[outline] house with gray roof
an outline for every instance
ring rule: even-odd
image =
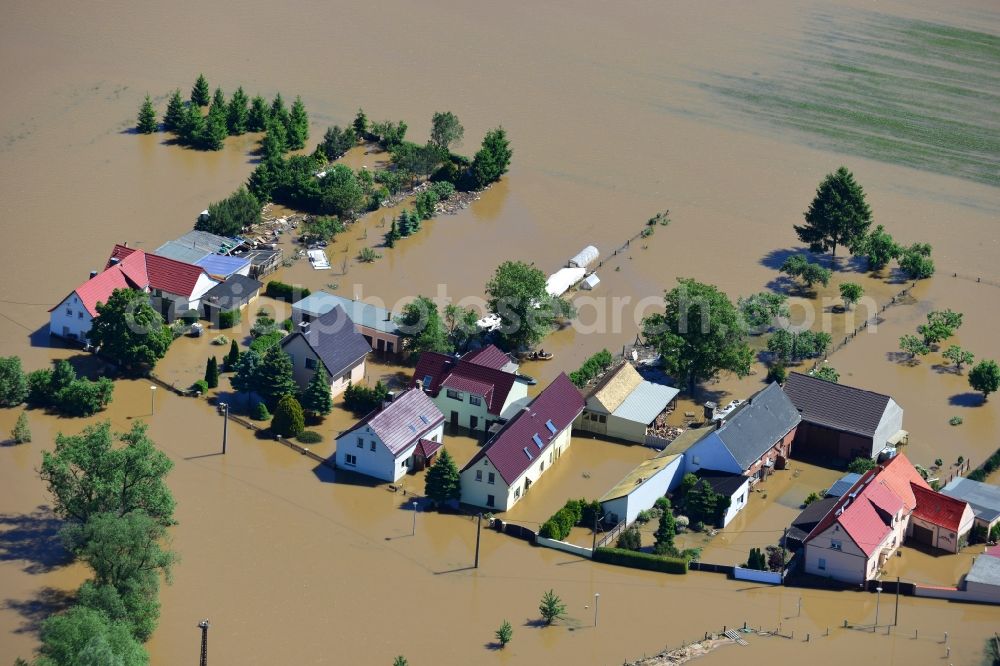
[[[594,433],[629,442],[645,444],[648,428],[655,422],[656,418],[674,402],[679,392],[676,388],[645,379],[630,362],[623,362],[617,367],[609,371],[587,396],[585,409],[573,426],[578,430]]]
[[[687,448],[685,467],[687,472],[695,473],[702,469],[739,474],[750,477],[752,483],[762,479],[774,469],[782,469],[786,465],[801,416],[777,383],[772,383],[742,403],[724,417],[715,421],[715,429]]]
[[[1000,524],[1000,487],[992,484],[976,481],[961,477],[956,477],[947,483],[940,492],[947,496],[967,502],[970,506],[975,517],[974,524],[983,527],[988,531]]]
[[[888,395],[827,381],[808,375],[791,372],[783,388],[785,393],[802,416],[802,423],[796,434],[795,448],[797,457],[827,464],[840,465],[859,457],[873,458],[888,447],[893,447],[908,436],[903,429],[903,409]]]
[[[296,322],[307,322],[323,315],[336,307],[342,308],[355,324],[359,332],[374,350],[381,353],[397,353],[401,351],[402,334],[395,320],[396,314],[385,308],[361,301],[350,299],[323,291],[318,291],[292,304],[292,319]]]
[[[372,350],[343,309],[336,307],[314,320],[300,323],[296,331],[282,339],[281,347],[291,359],[294,379],[303,390],[318,370],[327,374],[333,398],[340,395],[350,383],[358,384],[365,380],[365,359]]]
[[[335,457],[337,466],[388,482],[396,482],[429,456],[428,451],[438,449],[443,437],[444,416],[429,397],[418,389],[409,389],[394,397],[389,403],[370,413],[351,428],[338,436]]]

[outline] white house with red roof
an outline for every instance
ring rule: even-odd
[[[474,431],[487,431],[493,423],[509,417],[527,398],[527,384],[517,378],[516,374],[504,370],[510,360],[502,352],[494,353],[486,347],[486,351],[479,351],[459,358],[435,352],[425,352],[420,356],[410,386],[423,390],[446,416],[451,425],[464,427]]]
[[[434,444],[442,441],[444,417],[431,400],[421,390],[411,389],[398,395],[389,403],[367,415],[353,427],[338,436],[335,458],[338,467],[385,481],[392,482],[399,480],[412,468],[423,465],[438,450]]]
[[[50,310],[50,334],[85,342],[99,303],[106,303],[115,289],[135,289],[149,293],[155,301],[154,305],[163,304],[160,311],[170,317],[199,307],[201,296],[218,284],[202,268],[151,254],[122,245],[116,245],[103,271],[93,275]]]
[[[561,373],[557,378],[506,423],[477,453],[461,471],[461,498],[463,503],[499,511],[510,510],[547,471],[570,449],[572,424],[583,410],[585,403],[583,397],[565,374]]]
[[[933,491],[904,455],[898,455],[888,462],[865,473],[831,508],[804,540],[805,572],[849,583],[861,584],[876,577],[885,562],[908,536],[917,542],[955,552],[972,526],[973,514],[968,504]]]

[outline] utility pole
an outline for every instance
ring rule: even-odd
[[[594,623],[595,629],[598,625],[598,607],[600,595],[599,593],[595,593],[595,604]]]
[[[208,629],[210,625],[208,619],[204,619],[197,625],[201,630],[201,643],[200,662],[200,666],[207,666]]]
[[[476,544],[475,551],[475,561],[474,568],[478,569],[479,565],[480,543],[481,532],[482,512],[478,513],[477,524]]]
[[[412,503],[413,517],[412,527],[411,532],[411,536],[415,536],[415,532],[416,516],[418,506],[417,501],[414,500]]]
[[[897,576],[896,592],[895,597],[895,609],[893,626],[898,626],[899,597],[900,597],[900,577]]]

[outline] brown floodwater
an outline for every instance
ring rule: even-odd
[[[672,223],[605,262],[594,294],[576,294],[580,323],[545,340],[557,360],[523,366],[544,383],[604,346],[613,350],[634,339],[640,319],[679,275],[714,283],[734,297],[766,288],[785,254],[800,247],[793,230],[821,177],[844,162],[865,187],[877,219],[901,240],[932,242],[939,276],[913,290],[913,303],[890,308],[875,335],[863,334],[829,359],[845,381],[892,394],[906,411],[907,455],[922,464],[965,456],[976,464],[998,446],[999,399],[981,405],[962,376],[942,369],[938,353],[911,367],[893,357],[899,335],[912,331],[929,309],[951,307],[967,315],[955,341],[983,357],[998,356],[997,188],[822,150],[746,125],[705,89],[718,78],[791,69],[767,45],[800,38],[804,25],[830,4],[785,1],[711,6],[677,3],[432,3],[383,5],[376,23],[365,5],[242,3],[237,8],[206,3],[59,5],[18,1],[6,4],[0,37],[5,95],[0,100],[0,199],[4,204],[4,278],[0,283],[0,355],[19,354],[29,370],[79,353],[52,346],[46,335],[47,310],[105,260],[113,243],[124,241],[149,250],[189,229],[199,211],[232,191],[253,169],[254,136],[231,138],[220,153],[197,153],[128,131],[142,95],[188,89],[199,70],[227,90],[302,96],[312,116],[312,146],[328,124],[348,124],[359,105],[373,118],[405,119],[415,140],[425,139],[433,111],[451,109],[467,128],[463,151],[472,154],[485,130],[503,123],[515,149],[511,174],[457,215],[440,217],[369,265],[356,262],[361,246],[377,246],[392,210],[371,214],[330,246],[331,271],[314,271],[301,260],[276,277],[395,304],[417,295],[476,300],[495,266],[506,259],[524,259],[551,273],[588,243],[607,257],[658,211],[670,208]],[[750,648],[726,648],[703,659],[707,665],[739,656],[751,663],[783,663],[803,654],[818,664],[877,658],[889,663],[935,663],[945,656],[941,633],[951,631],[952,663],[972,663],[1000,618],[995,609],[904,598],[898,633],[887,637],[836,628],[874,617],[872,595],[758,587],[703,573],[677,578],[597,565],[485,531],[481,567],[470,571],[475,530],[468,518],[418,514],[416,537],[400,494],[334,477],[297,453],[233,427],[228,456],[200,457],[217,451],[222,425],[209,405],[158,391],[152,416],[147,382],[120,382],[107,417],[120,429],[140,417],[178,465],[169,480],[179,502],[174,545],[181,554],[174,585],[164,588],[162,624],[149,645],[155,664],[194,662],[198,619],[212,619],[211,655],[218,663],[386,663],[402,652],[414,663],[542,662],[617,663],[741,622],[795,630],[795,639],[751,638]],[[35,444],[0,448],[0,483],[6,550],[0,554],[0,661],[32,652],[39,604],[77,586],[85,571],[52,561],[52,523],[36,512],[48,501],[34,471],[57,431],[74,432],[96,419],[66,419],[30,412]],[[511,517],[541,521],[568,496],[598,496],[647,452],[581,438],[566,461]],[[770,538],[795,511],[793,504],[835,474],[802,466],[770,481],[731,529],[704,545],[706,554],[734,563],[760,530]],[[974,0],[949,3],[880,2],[879,11],[996,32],[995,5]],[[180,384],[200,377],[208,347],[207,339],[179,341],[162,370]],[[952,585],[967,559],[914,557],[902,558],[900,575]],[[570,605],[569,627],[530,628],[539,595],[552,586]],[[826,312],[840,276],[817,296],[816,322],[840,336],[851,313]],[[712,397],[743,396],[761,386],[764,369],[743,380],[726,377],[706,387]],[[880,305],[903,286],[846,268]],[[505,616],[515,625],[514,642],[499,656],[484,647]],[[355,149],[344,161],[372,167],[382,156]],[[328,436],[351,421],[339,410],[323,426]],[[456,435],[451,445],[461,461],[476,442]],[[402,369],[375,365],[368,380],[398,377]],[[599,629],[591,628],[595,592],[601,592]],[[9,430],[18,412],[2,410],[0,431]],[[847,2],[844,23],[868,2]],[[953,272],[985,278],[983,283],[949,277]],[[674,418],[698,406],[683,400]],[[331,435],[315,450],[332,452]]]

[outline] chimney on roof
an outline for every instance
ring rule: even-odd
[[[98,271],[92,269],[89,274],[90,279],[92,279],[97,276],[98,272]]]
[[[128,248],[128,241],[124,241],[123,243],[123,247]]]
[[[119,263],[120,261],[121,260],[117,257],[112,257],[110,260],[110,264],[113,265],[115,265]]]
[[[387,408],[393,401],[395,397],[395,392],[391,391],[387,393],[386,397],[383,401],[381,407],[383,409]]]
[[[298,324],[298,328],[299,332],[304,334],[308,332],[310,327],[309,321],[303,320]]]
[[[724,423],[724,419],[720,418],[715,420],[716,427],[714,428],[717,430],[721,430],[722,427]]]

